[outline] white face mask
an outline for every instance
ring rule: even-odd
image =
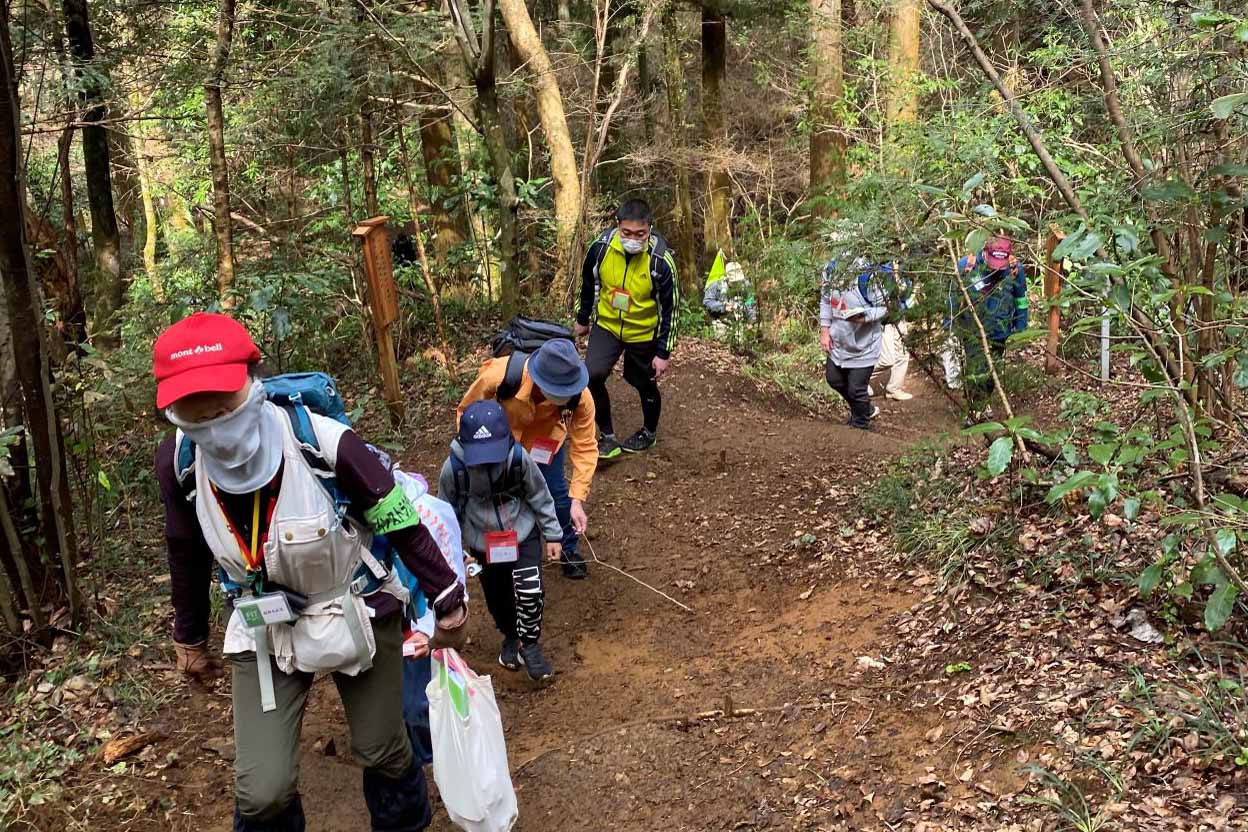
[[[570,397],[555,397],[543,394],[548,402],[558,407],[566,406],[570,401]]]
[[[187,422],[178,418],[170,407],[166,411],[166,417],[202,450],[201,459],[212,483],[228,493],[242,494],[252,492],[269,482],[276,473],[282,458],[283,448],[281,426],[274,414],[265,408],[267,398],[262,383],[253,381],[247,400],[234,411],[205,422]]]
[[[634,255],[641,253],[646,248],[647,240],[621,239],[622,247],[627,254]]]

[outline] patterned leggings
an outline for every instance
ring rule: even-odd
[[[504,636],[528,644],[540,641],[544,606],[544,594],[541,570],[542,538],[536,531],[520,543],[518,560],[514,563],[484,565],[480,574],[480,579],[487,606],[498,629]],[[483,553],[473,552],[474,557],[483,564],[486,560]]]

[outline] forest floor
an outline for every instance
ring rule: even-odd
[[[733,358],[715,345],[690,344],[679,354],[667,383],[660,445],[651,453],[602,468],[595,481],[589,537],[595,556],[678,598],[692,614],[597,563],[587,581],[571,582],[549,569],[544,644],[559,676],[543,689],[496,667],[497,636],[480,606],[464,656],[479,672],[491,674],[503,716],[520,810],[519,830],[1046,830],[1058,827],[1026,765],[1052,766],[1076,748],[1125,750],[1130,719],[1104,720],[1130,665],[1159,661],[1160,648],[1134,642],[1105,623],[1114,609],[1101,598],[1058,605],[1041,592],[1005,594],[990,587],[952,599],[937,592],[939,577],[897,554],[887,534],[862,514],[861,497],[889,462],[920,441],[956,432],[957,418],[941,395],[916,376],[914,401],[888,402],[874,432],[844,428],[838,416],[813,416],[740,375]],[[149,662],[150,684],[182,687],[149,726],[158,739],[120,772],[88,758],[62,799],[40,813],[37,829],[230,830],[232,736],[227,685],[210,691],[184,684],[167,663]],[[1248,829],[1245,810],[1224,782],[1192,775],[1181,799],[1166,791],[1179,772],[1158,764],[1142,793],[1134,775],[1112,795],[1093,778],[1072,779],[1093,807],[1124,829]],[[304,724],[301,786],[310,831],[345,832],[366,827],[359,771],[351,762],[346,728],[332,683],[319,680]],[[410,436],[401,458],[407,470],[434,473],[442,461],[452,414],[448,408]],[[627,433],[638,420],[636,396],[616,382],[617,425]],[[440,811],[433,829],[454,829]]]

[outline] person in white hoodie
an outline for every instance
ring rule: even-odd
[[[889,312],[886,289],[876,277],[879,273],[892,270],[891,265],[872,266],[865,258],[859,258],[852,266],[851,273],[857,272],[856,278],[848,279],[843,273],[838,275],[837,261],[830,261],[822,271],[820,299],[820,326],[821,342],[827,357],[825,376],[828,384],[847,401],[850,412],[847,425],[866,430],[880,409],[871,402],[869,383],[882,350],[883,321]]]

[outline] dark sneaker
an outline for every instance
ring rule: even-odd
[[[639,453],[650,449],[656,444],[657,440],[656,434],[644,428],[639,430],[633,435],[624,441],[621,446],[624,451],[630,453]]]
[[[501,648],[498,661],[500,666],[510,671],[518,671],[522,665],[522,662],[519,653],[518,643],[513,639],[504,637]]]
[[[588,577],[588,563],[582,559],[582,556],[575,554],[569,554],[566,550],[561,553],[561,559],[562,573],[565,578],[580,580],[584,579]]]
[[[621,455],[623,450],[613,434],[608,436],[604,434],[599,438],[598,442],[599,460],[611,460],[617,458]]]
[[[519,654],[520,662],[525,668],[530,678],[536,682],[546,682],[552,679],[554,675],[554,670],[545,657],[538,642],[522,646]]]

